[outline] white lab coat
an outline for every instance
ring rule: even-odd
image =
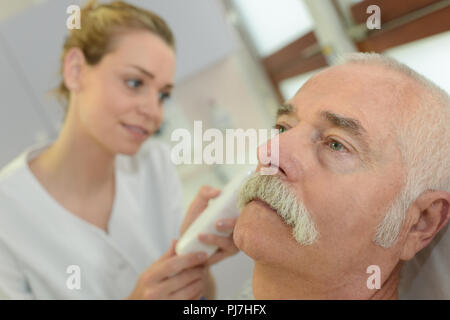
[[[171,240],[178,237],[178,231],[183,218],[182,195],[181,187],[167,147],[156,141],[148,141],[148,145],[137,154],[133,156],[120,155],[116,157],[116,194],[107,233],[73,214],[69,212],[47,193],[29,169],[27,163],[45,149],[49,144],[30,148],[0,171],[0,295],[15,299],[121,299],[127,297],[134,287],[140,274],[164,253],[170,246]]]

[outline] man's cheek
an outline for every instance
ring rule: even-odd
[[[362,166],[360,159],[354,154],[349,153],[347,154],[337,154],[329,150],[327,146],[319,146],[318,151],[318,156],[319,162],[324,169],[336,174],[340,175],[345,174],[351,174],[359,170]]]

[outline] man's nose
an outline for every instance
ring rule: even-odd
[[[289,135],[289,131],[284,133],[279,134],[258,147],[258,166],[257,171],[267,175],[277,174],[289,181],[294,181],[298,179],[300,174],[300,168],[294,157],[294,151],[295,145],[292,140],[293,137]]]

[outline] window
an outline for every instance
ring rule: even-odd
[[[385,50],[383,54],[392,57],[405,64],[434,82],[449,93],[450,91],[450,78],[447,71],[450,70],[450,61],[449,57],[450,47],[450,31],[449,31],[426,38],[412,42],[396,47]]]
[[[313,28],[313,21],[303,1],[299,0],[285,0],[281,1],[267,0],[233,0],[234,5],[242,19],[242,23],[247,30],[252,39],[258,53],[261,57],[265,57],[273,53],[309,31]]]

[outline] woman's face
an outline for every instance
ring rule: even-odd
[[[175,55],[172,49],[158,36],[146,31],[138,31],[122,34],[116,39],[114,50],[104,56],[100,63],[94,66],[83,65],[79,80],[80,85],[76,95],[77,114],[84,130],[101,145],[114,154],[118,153],[131,155],[137,152],[142,144],[160,127],[163,117],[163,103],[169,96],[172,88],[175,71]]]

